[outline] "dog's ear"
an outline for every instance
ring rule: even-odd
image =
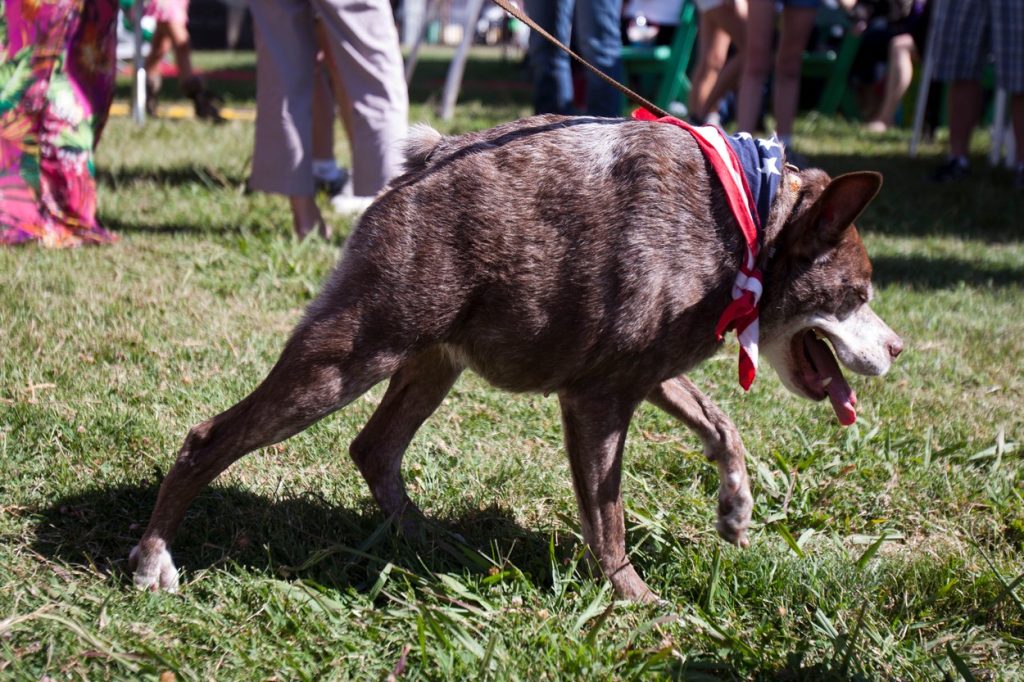
[[[862,171],[842,175],[831,180],[824,190],[807,212],[804,228],[798,238],[799,250],[811,257],[818,255],[839,243],[845,233],[872,199],[877,195],[882,184],[882,175],[876,172]]]

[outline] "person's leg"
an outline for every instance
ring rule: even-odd
[[[155,117],[158,113],[157,109],[159,94],[162,87],[162,78],[160,72],[160,65],[167,54],[171,49],[172,43],[167,22],[157,22],[151,43],[151,49],[144,62],[144,67],[146,74],[146,99],[145,106],[147,115]]]
[[[1015,138],[1015,156],[1017,164],[1017,181],[1021,188],[1024,188],[1024,93],[1014,94],[1011,100],[1011,108],[1012,126]]]
[[[191,44],[188,29],[188,0],[159,0],[158,9],[160,21],[165,22],[178,69],[178,78],[182,93],[194,101],[195,113],[198,118],[222,121],[220,113],[221,99],[207,90],[202,80],[194,71],[191,60]]]
[[[172,42],[179,74],[179,82],[185,83],[194,78],[194,73],[191,60],[191,48],[190,37],[186,22],[173,21],[168,23],[169,34]]]
[[[1015,139],[1016,150],[1015,155],[1018,163],[1024,163],[1024,93],[1017,93],[1012,96],[1011,101],[1011,121]]]
[[[775,79],[773,87],[773,110],[777,134],[785,142],[791,139],[798,106],[803,54],[814,25],[817,9],[795,6],[787,6],[783,9],[779,43],[775,63]]]
[[[549,42],[535,31],[531,31],[529,36],[528,57],[532,75],[534,114],[551,113],[567,114],[572,112],[573,89],[569,57],[560,49]],[[526,10],[528,15],[565,45],[569,45],[573,12],[573,0],[526,0]]]
[[[739,85],[737,120],[738,129],[742,131],[753,132],[757,125],[763,102],[763,89],[771,70],[772,40],[775,22],[775,13],[774,0],[749,0],[745,48],[742,53],[744,61]]]
[[[887,70],[883,100],[875,117],[868,124],[869,129],[875,131],[883,131],[894,125],[896,112],[904,95],[909,87],[913,76],[913,65],[916,54],[916,50],[912,36],[907,33],[894,36],[890,41],[888,53],[889,62]]]
[[[1018,185],[1024,185],[1024,4],[1016,0],[992,0],[992,46],[996,61],[997,85],[1011,95],[1011,122],[1015,138]]]
[[[745,37],[746,3],[742,0],[737,3],[728,2],[701,13],[698,36],[700,40],[699,59],[692,82],[688,108],[692,117],[702,120],[715,110],[722,97],[728,92],[736,88],[742,67],[742,51]],[[740,54],[728,60],[729,44],[735,44]]]
[[[728,35],[736,50],[732,58],[727,61],[721,71],[707,99],[707,109],[708,113],[715,111],[723,98],[730,92],[737,92],[743,68],[743,53],[746,36],[747,13],[748,13],[746,0],[736,0],[731,6],[731,11],[725,11],[718,15],[718,22]],[[722,9],[730,7],[728,3]]]
[[[971,133],[979,118],[981,109],[982,97],[982,91],[980,83],[976,80],[958,80],[952,82],[949,87],[949,121],[950,155],[956,158],[967,158]]]
[[[332,92],[329,70],[326,65],[326,55],[322,48],[317,54],[316,72],[314,76],[312,136],[312,169],[317,190],[326,192],[328,196],[333,197],[342,193],[347,179],[347,172],[338,166],[335,156],[335,139],[334,130],[335,112],[339,110]],[[318,45],[323,45],[321,28],[317,22]]]
[[[352,121],[352,105],[342,87],[342,83],[336,81],[325,47],[329,42],[321,21],[315,22],[317,42],[320,51],[317,57],[318,68],[323,72],[323,79],[319,85],[328,86],[323,94],[333,95],[333,101],[323,100],[330,104],[342,123],[347,139],[351,140],[353,134]],[[314,92],[314,102],[316,102],[317,92]]]
[[[700,13],[698,37],[698,59],[691,82],[691,89],[687,104],[691,118],[702,122],[710,109],[709,98],[711,91],[718,79],[726,60],[730,42],[729,36],[722,30],[713,17],[714,12],[723,9],[720,7]]]
[[[622,10],[622,0],[581,0],[576,2],[575,15],[578,40],[583,57],[614,80],[622,82],[622,62],[621,57],[622,45],[620,21]],[[617,117],[622,115],[624,100],[620,91],[588,71],[586,76],[587,100],[587,113],[594,116]]]
[[[317,65],[314,80],[312,133],[312,169],[317,191],[322,191],[331,197],[341,194],[344,189],[347,178],[347,171],[339,167],[335,158],[335,143],[334,126],[336,106],[329,80],[328,70],[323,62],[325,57],[322,52],[317,54]]]
[[[408,98],[401,53],[390,5],[384,0],[318,0],[313,4],[327,38],[325,46],[337,92],[341,91],[351,104],[353,113],[351,134],[353,191],[356,196],[372,197],[401,171],[403,159],[400,143],[406,134],[408,125]]]
[[[314,189],[312,170],[312,98],[315,51],[312,14],[309,5],[303,0],[280,0],[273,2],[253,2],[251,9],[256,32],[257,62],[257,115],[251,186],[256,190],[289,195],[295,232],[302,237],[323,224],[313,199]]]
[[[335,103],[328,82],[328,76],[326,69],[322,63],[318,63],[314,77],[312,135],[312,151],[314,160],[334,159],[334,115]]]
[[[950,159],[935,171],[933,180],[943,182],[960,179],[969,173],[967,155],[971,133],[979,115],[981,98],[979,81],[987,52],[987,35],[989,31],[989,4],[987,0],[957,0],[935,4],[934,31],[929,36],[929,50],[934,50],[936,55],[934,77],[937,81],[949,83]]]
[[[166,22],[158,21],[153,34],[150,51],[144,62],[144,67],[149,77],[155,77],[159,72],[159,65],[163,60],[167,53],[171,50],[172,44],[168,25]]]
[[[315,232],[325,239],[330,239],[331,231],[325,222],[315,200],[315,195],[290,195],[289,201],[295,235],[301,240]]]

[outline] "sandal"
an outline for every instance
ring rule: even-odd
[[[220,123],[226,120],[220,113],[220,109],[223,105],[223,99],[206,89],[204,84],[198,77],[194,77],[182,84],[182,91],[189,99],[193,100],[196,117],[203,120],[209,120],[215,123]]]

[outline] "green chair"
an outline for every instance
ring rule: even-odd
[[[692,0],[684,0],[680,14],[679,22],[671,45],[651,46],[625,46],[622,50],[623,67],[627,78],[634,76],[653,76],[657,83],[652,102],[662,108],[667,110],[672,102],[686,100],[692,87],[687,74],[697,36],[698,28],[697,12]]]
[[[817,23],[820,28],[828,28],[834,25],[844,26],[845,31],[842,40],[837,50],[828,50],[817,52],[805,52],[803,58],[802,77],[820,79],[824,81],[824,87],[816,110],[823,114],[831,116],[839,112],[851,119],[861,118],[855,95],[847,88],[851,69],[861,42],[861,36],[854,33],[849,17],[841,10],[820,9],[818,13]]]

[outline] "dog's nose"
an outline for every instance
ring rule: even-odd
[[[903,343],[900,337],[894,336],[887,344],[887,349],[890,355],[893,359],[897,358],[903,350]]]

